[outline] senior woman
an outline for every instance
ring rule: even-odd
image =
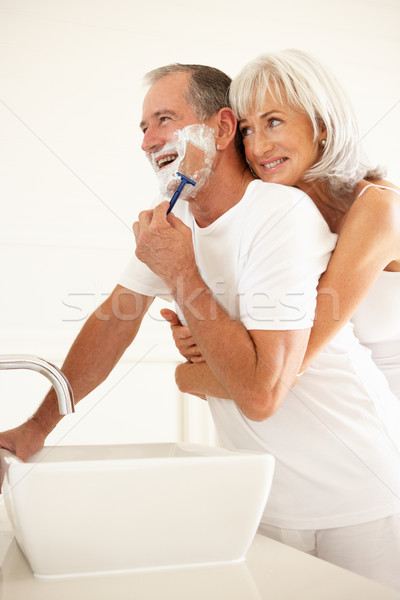
[[[384,372],[394,393],[400,397],[400,189],[383,179],[383,170],[369,167],[362,155],[357,124],[349,103],[336,81],[312,56],[296,50],[287,51],[263,56],[248,64],[233,82],[231,88],[232,106],[238,117],[247,159],[254,173],[264,181],[298,187],[311,197],[333,232],[339,234],[338,243],[327,270],[320,280],[317,319],[312,331],[303,368],[307,367],[315,356],[349,319],[353,318],[356,334],[362,343],[371,349],[374,360]]]
[[[384,173],[381,168],[370,168],[362,153],[357,123],[349,102],[335,79],[315,58],[299,50],[287,50],[278,53],[263,55],[246,65],[231,84],[230,101],[238,119],[248,162],[255,176],[266,182],[298,187],[311,197],[333,232],[339,235],[338,242],[328,267],[320,280],[316,317],[301,371],[305,370],[316,356],[351,318],[360,341],[372,351],[372,357],[386,376],[392,391],[400,397],[400,189],[383,179]],[[182,354],[193,362],[203,360],[187,328],[179,327],[171,311],[165,311],[164,315],[174,326],[174,338]]]

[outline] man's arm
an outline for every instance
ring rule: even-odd
[[[282,331],[247,330],[240,322],[231,318],[217,302],[199,274],[195,260],[190,230],[171,213],[166,221],[164,208],[162,204],[154,210],[142,213],[138,223],[134,225],[137,244],[136,255],[167,283],[185,318],[198,347],[216,378],[246,416],[252,420],[261,421],[269,417],[278,409],[299,369],[306,347],[309,335],[309,329]]]
[[[192,336],[189,328],[182,325],[176,313],[168,308],[161,311],[162,316],[170,323],[173,336],[176,346],[186,361],[178,366],[175,371],[175,377],[176,383],[180,391],[206,399],[206,396],[212,396],[225,399],[230,398],[228,391],[221,385],[201,354]]]
[[[299,369],[306,349],[310,330],[267,331],[261,330],[247,331],[240,322],[232,320],[219,305],[210,293],[204,289],[199,293],[202,279],[193,274],[192,276],[185,275],[185,290],[178,301],[178,294],[176,299],[184,313],[186,319],[199,348],[216,379],[208,377],[204,363],[190,365],[186,366],[186,376],[197,376],[190,384],[196,383],[197,388],[188,388],[183,390],[191,393],[215,395],[220,397],[223,390],[227,392],[222,397],[233,399],[246,417],[256,421],[262,421],[273,415],[278,409],[286,396]],[[196,300],[191,302],[190,306],[185,305],[183,298],[191,296],[198,293]],[[206,318],[209,314],[216,315],[211,321]],[[185,385],[181,382],[181,389]]]
[[[62,367],[63,372],[71,383],[76,403],[83,398],[104,381],[117,363],[128,346],[132,343],[139,329],[141,322],[153,299],[136,293],[121,286],[117,285],[105,302],[89,317],[72,346]],[[59,414],[55,390],[51,389],[34,415],[25,423],[19,427],[0,434],[0,446],[7,448],[24,461],[42,447],[47,436],[62,418]]]

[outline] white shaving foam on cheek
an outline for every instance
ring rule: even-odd
[[[203,159],[194,172],[188,172],[186,167],[183,168],[183,174],[196,182],[196,186],[186,184],[181,193],[181,198],[184,199],[195,196],[204,185],[208,179],[212,172],[214,158],[216,153],[215,134],[213,129],[203,124],[196,124],[187,126],[181,130],[176,130],[173,135],[171,141],[164,145],[161,151],[154,154],[148,154],[148,157],[158,178],[160,193],[165,196],[174,191],[178,186],[181,180],[175,173],[180,170],[180,166],[185,158],[188,144],[194,146],[203,152],[204,156]],[[157,161],[159,157],[169,155],[177,154],[176,160],[161,169],[158,168]],[[190,156],[187,162],[190,162]]]
[[[197,169],[193,172],[185,172],[183,173],[196,182],[196,186],[186,185],[181,194],[181,198],[186,199],[195,196],[207,182],[213,170],[214,160],[216,154],[215,133],[212,128],[204,124],[197,124],[187,126],[181,130],[181,136],[185,141],[186,150],[188,159],[188,168],[191,168],[189,152],[187,148],[189,144],[199,149],[203,154],[203,159],[200,165],[196,159]]]

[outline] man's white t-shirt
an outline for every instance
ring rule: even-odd
[[[275,415],[260,423],[247,419],[231,399],[207,398],[220,439],[225,447],[271,452],[276,458],[275,476],[263,520],[275,526],[299,529],[310,529],[343,526],[380,518],[400,511],[400,449],[390,435],[393,428],[400,425],[400,404],[394,402],[368,354],[358,343],[349,324],[307,370]],[[186,202],[177,203],[174,211],[192,230],[196,260],[201,275],[219,302],[232,317],[241,321],[248,330],[290,330],[310,328],[313,323],[318,279],[326,267],[337,240],[311,200],[298,189],[256,181],[251,182],[240,202],[206,228],[197,227]],[[143,295],[168,297],[169,291],[164,283],[134,256],[118,283]]]
[[[266,184],[258,180],[250,183],[242,200],[208,227],[198,227],[191,213],[187,202],[177,203],[173,213],[192,229],[197,266],[201,275],[219,302],[231,316],[242,321],[247,329],[280,330],[308,328],[312,326],[315,308],[316,286],[320,275],[325,269],[338,236],[332,234],[313,203],[305,194],[296,189],[274,184]],[[164,282],[134,256],[119,279],[120,284],[139,293],[150,296],[170,297],[170,292]]]

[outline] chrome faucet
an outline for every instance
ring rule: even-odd
[[[0,370],[25,369],[32,370],[40,373],[48,378],[54,387],[58,401],[60,416],[75,412],[74,405],[73,392],[69,382],[59,368],[44,360],[35,356],[27,355],[0,355]]]

